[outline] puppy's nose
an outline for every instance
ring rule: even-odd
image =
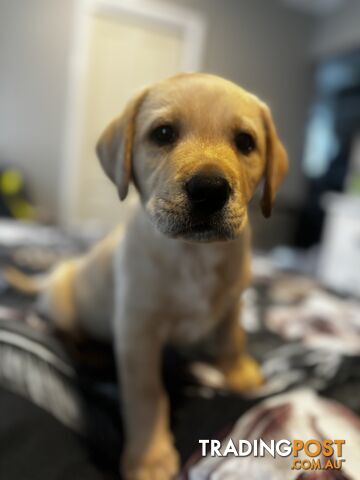
[[[210,214],[222,209],[230,196],[231,190],[229,183],[222,175],[215,173],[197,173],[186,182],[185,187],[187,194],[193,208],[202,213]]]

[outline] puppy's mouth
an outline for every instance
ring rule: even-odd
[[[246,208],[241,209],[237,209],[236,214],[231,213],[230,209],[224,209],[223,211],[208,215],[201,215],[194,213],[191,209],[173,205],[170,206],[162,204],[162,208],[156,208],[152,211],[149,211],[152,221],[158,230],[165,235],[174,238],[181,238],[189,241],[202,242],[225,241],[235,239],[242,231],[247,221],[247,213]]]
[[[221,220],[205,221],[198,223],[189,223],[183,228],[180,227],[177,236],[189,240],[202,242],[221,241],[225,241],[235,239],[239,234],[242,228],[242,222],[239,218],[237,221],[231,221],[225,217]]]
[[[234,230],[228,226],[212,225],[209,223],[203,223],[201,224],[191,225],[182,229],[180,228],[175,236],[175,237],[184,239],[192,241],[205,242],[218,241],[222,241],[229,240],[235,238]]]

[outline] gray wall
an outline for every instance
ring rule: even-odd
[[[23,167],[27,175],[37,203],[54,214],[58,210],[59,170],[62,154],[68,58],[70,49],[70,33],[73,10],[73,0],[0,0],[0,162],[6,161]]]
[[[330,15],[325,16],[319,20],[318,24],[313,36],[311,52],[313,56],[316,60],[325,56],[334,55],[360,47],[360,0],[346,0],[344,7]]]
[[[70,54],[70,37],[74,12],[74,0],[0,0],[0,63],[1,67],[0,88],[0,158],[22,166],[26,172],[36,195],[36,200],[56,214],[58,203],[60,163],[62,152],[68,62]],[[222,75],[240,83],[257,94],[271,105],[281,135],[288,148],[292,164],[290,175],[283,190],[283,195],[296,202],[302,197],[301,169],[300,164],[305,121],[311,85],[311,73],[307,55],[309,51],[314,22],[311,17],[297,13],[287,8],[278,0],[170,0],[174,3],[195,9],[204,15],[208,25],[204,70]]]

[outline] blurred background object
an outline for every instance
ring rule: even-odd
[[[29,195],[27,190],[26,183],[21,171],[11,168],[0,168],[0,216],[24,220],[35,219],[35,210],[30,202]]]
[[[0,168],[16,172],[22,183],[26,180],[25,201],[14,216],[44,220],[68,228],[94,228],[102,231],[126,220],[135,195],[121,205],[115,191],[101,171],[94,152],[95,143],[101,131],[121,110],[132,93],[147,84],[184,70],[203,70],[226,77],[254,92],[270,105],[291,161],[290,172],[280,192],[272,218],[269,222],[262,218],[255,198],[251,208],[255,247],[266,252],[282,245],[302,254],[291,257],[300,269],[307,251],[313,272],[325,280],[329,276],[322,271],[331,237],[340,227],[324,228],[326,213],[334,210],[325,207],[324,195],[334,191],[343,206],[347,195],[357,198],[360,193],[360,36],[358,25],[360,6],[357,0],[228,0],[221,2],[214,0],[66,0],[59,2],[52,0],[0,0],[0,58],[2,74],[0,80]],[[358,242],[353,240],[351,259],[360,257]],[[354,223],[359,222],[359,212],[352,208]],[[337,217],[344,217],[344,209],[337,209]],[[349,221],[341,224],[341,229],[348,228]]]

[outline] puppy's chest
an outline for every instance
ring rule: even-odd
[[[217,252],[211,255],[184,256],[174,272],[166,290],[164,299],[169,311],[167,327],[172,341],[180,343],[196,342],[213,328],[233,298],[236,285],[235,279],[228,276],[229,269],[228,260],[224,255]]]

